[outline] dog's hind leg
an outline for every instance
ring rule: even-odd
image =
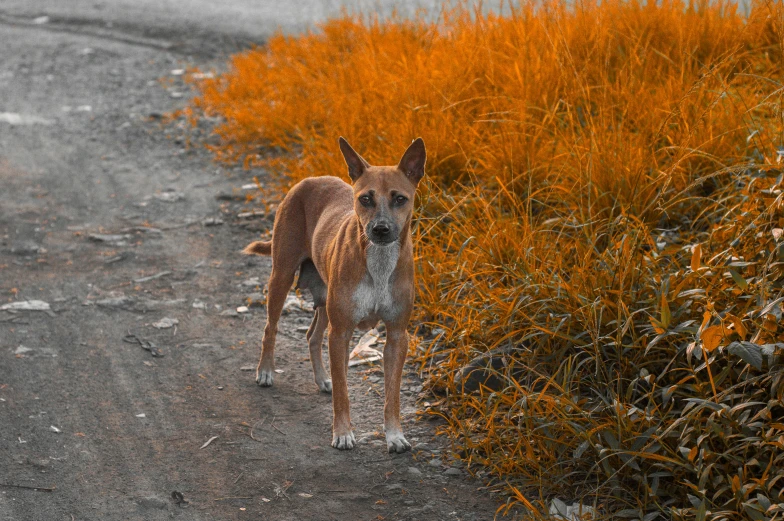
[[[306,336],[308,343],[315,381],[321,391],[328,393],[332,393],[332,382],[329,378],[324,367],[322,353],[322,347],[324,334],[329,322],[325,307],[323,306],[315,308],[314,317]]]
[[[256,374],[256,383],[263,387],[272,386],[275,366],[274,359],[274,350],[278,323],[288,293],[293,283],[296,271],[296,264],[292,268],[273,265],[273,267],[268,286],[267,306],[267,321],[262,340],[262,351]]]

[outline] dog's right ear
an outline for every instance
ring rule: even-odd
[[[366,170],[370,166],[368,162],[357,153],[342,136],[339,139],[339,146],[348,167],[348,175],[354,183]]]

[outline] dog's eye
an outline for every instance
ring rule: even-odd
[[[408,199],[404,196],[400,195],[398,195],[395,199],[396,204],[400,206],[406,203]]]
[[[370,206],[372,203],[372,198],[368,195],[363,195],[359,197],[359,202],[364,206]]]

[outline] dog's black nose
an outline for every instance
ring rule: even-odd
[[[389,234],[390,230],[389,226],[385,224],[376,224],[373,228],[373,233],[379,236],[383,236]]]

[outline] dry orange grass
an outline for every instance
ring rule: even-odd
[[[343,134],[371,162],[392,163],[414,136],[427,142],[429,182],[422,191],[416,230],[420,320],[432,328],[415,349],[432,390],[445,396],[432,409],[448,420],[445,429],[470,467],[489,469],[492,482],[508,491],[508,505],[522,505],[534,516],[547,516],[553,498],[577,500],[596,508],[598,514],[640,519],[780,519],[784,510],[784,421],[782,370],[784,254],[781,159],[784,154],[784,8],[781,1],[755,4],[746,17],[727,2],[578,2],[572,9],[556,0],[537,7],[524,5],[505,18],[458,9],[446,12],[438,22],[363,19],[345,16],[301,37],[274,36],[267,45],[233,57],[230,72],[202,84],[190,116],[220,115],[218,159],[267,166],[282,189],[305,177],[345,172],[336,137]]]

